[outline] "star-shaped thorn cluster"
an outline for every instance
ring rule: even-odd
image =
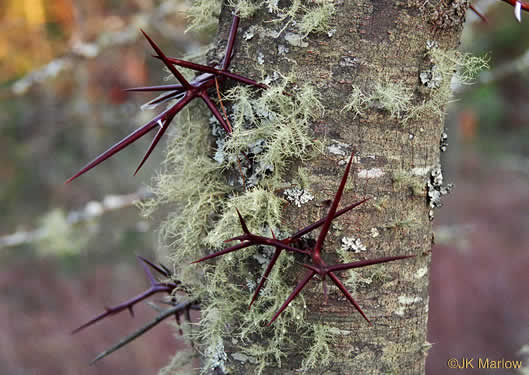
[[[147,104],[154,105],[170,100],[177,100],[175,103],[148,122],[112,146],[86,165],[64,183],[69,183],[134,142],[152,130],[158,128],[155,136],[134,174],[138,172],[149,156],[167,129],[174,117],[190,102],[196,98],[201,98],[227,133],[231,134],[231,128],[209,96],[208,91],[213,90],[220,83],[226,79],[230,79],[260,88],[267,88],[268,86],[229,71],[230,62],[233,56],[233,50],[239,23],[239,17],[235,15],[233,19],[223,60],[219,67],[213,67],[194,63],[166,56],[154,41],[142,30],[142,32],[156,53],[154,57],[160,59],[179,82],[178,84],[132,88],[126,91],[145,92],[169,92],[166,94],[158,97]],[[176,68],[176,66],[188,68],[202,73],[189,82]]]
[[[141,256],[136,256],[143,267],[148,279],[150,283],[150,288],[146,290],[142,293],[114,307],[106,307],[104,312],[98,315],[71,332],[74,334],[109,316],[117,314],[127,309],[133,317],[134,315],[133,307],[138,303],[157,293],[168,293],[169,295],[182,283],[178,282],[167,281],[161,282],[157,281],[151,271],[152,268],[164,277],[170,279],[172,274],[164,265],[156,265]]]
[[[154,294],[163,293],[170,295],[178,288],[182,286],[180,281],[157,281],[150,269],[154,270],[166,279],[171,280],[172,276],[172,272],[162,264],[156,265],[141,256],[136,256],[142,265],[150,283],[150,287],[140,294],[120,304],[113,307],[106,307],[104,312],[96,316],[72,331],[71,333],[74,334],[88,327],[105,318],[119,313],[127,309],[133,317],[134,314],[133,308],[136,304],[147,299]],[[162,311],[158,307],[154,307],[159,313],[154,320],[148,323],[107,350],[98,355],[91,363],[91,365],[129,343],[161,322],[170,316],[174,316],[177,323],[180,327],[181,320],[180,317],[182,313],[187,321],[191,321],[190,314],[190,310],[200,310],[200,304],[198,300],[190,300],[183,302],[179,302],[172,298],[167,304],[172,306],[166,310]],[[180,334],[184,334],[180,328]]]
[[[323,245],[330,228],[333,219],[344,214],[353,208],[367,201],[368,198],[347,206],[340,210],[337,210],[339,202],[342,196],[351,166],[353,155],[351,155],[340,184],[326,217],[302,229],[287,239],[277,240],[272,231],[272,238],[258,236],[250,232],[242,216],[237,211],[242,229],[244,234],[225,241],[226,242],[238,240],[238,244],[202,258],[192,263],[200,262],[254,245],[269,245],[275,247],[275,252],[251,300],[250,307],[256,299],[258,295],[280,254],[284,250],[310,255],[311,264],[302,264],[308,270],[293,291],[274,315],[268,324],[272,324],[277,318],[316,274],[322,280],[325,300],[327,299],[327,291],[325,280],[327,276],[332,281],[367,322],[371,323],[360,307],[338,277],[336,273],[346,270],[413,257],[415,255],[394,256],[334,265],[327,265],[321,257]],[[314,248],[309,250],[303,250],[290,246],[304,235],[321,226],[322,227]]]

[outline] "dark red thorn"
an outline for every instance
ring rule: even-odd
[[[143,92],[164,91],[169,91],[174,90],[178,91],[183,92],[183,86],[180,84],[175,84],[171,85],[167,85],[149,86],[139,87],[129,88],[123,89],[123,91],[130,92]]]
[[[166,277],[170,277],[172,274],[165,266],[161,264],[158,266],[151,262],[147,259],[141,256],[137,255],[137,258],[142,262],[146,264],[158,272],[162,275]]]
[[[488,21],[486,17],[481,13],[480,13],[471,3],[469,7],[484,23],[488,24]]]
[[[327,273],[331,279],[334,283],[342,292],[345,296],[357,310],[371,326],[372,324],[365,314],[342,283],[332,272]]]
[[[109,316],[117,314],[124,310],[129,310],[133,316],[132,306],[137,303],[147,298],[156,293],[165,292],[170,293],[174,289],[175,285],[165,284],[161,284],[161,283],[153,286],[144,292],[136,296],[125,302],[114,307],[109,307],[105,308],[105,312],[98,315],[92,319],[72,331],[71,333],[74,334],[80,331]]]
[[[301,237],[306,234],[322,225],[326,221],[327,217],[324,217],[318,221],[304,228],[297,232],[292,236],[290,240],[291,242]],[[366,198],[362,200],[349,205],[342,209],[336,212],[333,218],[334,219],[344,214],[354,208],[364,203],[371,198]]]
[[[273,246],[285,250],[302,254],[309,255],[311,251],[298,249],[290,246],[281,241],[279,241],[272,239],[264,237],[254,235],[250,234],[251,238],[250,240],[255,244],[258,245],[264,245]]]
[[[307,264],[302,264],[302,266],[310,270],[311,270],[320,275],[322,274],[322,270],[311,265]]]
[[[298,283],[298,284],[294,290],[291,294],[275,314],[271,320],[266,326],[270,326],[284,310],[290,303],[299,293],[303,288],[312,278],[316,273],[314,271],[310,270],[305,274],[304,278]]]
[[[159,56],[170,71],[173,74],[186,90],[193,88],[189,83],[184,77],[167,59],[167,58],[163,52],[153,40],[141,29],[140,29],[143,34],[157,54]]]
[[[191,264],[193,264],[208,260],[228,253],[241,249],[254,245],[251,241],[247,241],[249,242],[244,242],[234,246],[225,249],[215,253],[211,254],[192,262]]]
[[[522,1],[514,0],[501,0],[508,3],[514,7],[518,1],[521,5],[521,9],[527,11],[529,11],[529,4],[526,3]]]
[[[229,34],[228,39],[228,41],[224,57],[224,61],[222,65],[222,70],[225,70],[224,71],[228,69],[231,62],[231,59],[233,55],[232,52],[236,37],[240,18],[236,15],[234,15]]]
[[[142,160],[135,171],[133,175],[135,176],[150,155],[165,132],[176,114],[175,115],[169,116],[164,121],[160,120],[158,124],[160,127],[144,156]],[[190,101],[189,97],[187,96],[180,101],[184,103],[182,107]]]
[[[150,266],[151,266],[150,262],[146,261],[146,259],[140,258],[138,258],[141,263],[140,263],[148,279],[151,286],[155,285],[156,284],[156,280],[153,275],[149,267]]]
[[[240,82],[260,88],[265,89],[271,88],[269,86],[238,74],[234,73],[228,71],[220,70],[214,67],[198,64],[183,60],[175,58],[167,57],[167,61],[168,61],[176,65],[202,72],[204,72],[204,74],[195,78],[193,82],[195,84],[202,82],[211,77],[215,76],[219,76],[229,78],[234,80]],[[290,97],[293,95],[283,90],[282,94]],[[201,76],[206,75],[207,73],[208,77],[200,78]],[[153,56],[156,58],[161,58],[158,56]]]
[[[250,233],[242,216],[237,208],[236,207],[236,211],[242,228],[244,233],[246,234],[250,234]]]
[[[194,301],[192,301],[183,303],[173,306],[167,310],[163,311],[151,321],[130,335],[125,338],[121,340],[110,348],[99,354],[95,359],[90,362],[90,366],[94,364],[100,360],[118,350],[124,346],[128,344],[163,321],[167,318],[175,314],[187,309],[198,309],[201,307]]]
[[[243,241],[247,239],[247,235],[245,234],[243,235],[238,236],[222,241],[225,243],[231,242],[239,240],[239,241]]]
[[[403,259],[415,257],[415,255],[408,255],[406,256],[399,256],[385,257],[376,259],[359,261],[350,263],[342,264],[335,265],[327,267],[328,272],[333,272],[346,270],[350,269],[363,267],[375,264],[383,263]]]
[[[172,99],[179,101],[167,110],[158,115],[152,120],[120,141],[86,165],[78,172],[67,180],[66,184],[85,173],[133,142],[158,125],[160,119],[164,124],[164,130],[171,120],[189,101],[198,96],[202,98],[212,113],[228,133],[232,132],[228,122],[222,116],[207,94],[207,90],[213,86],[218,77],[227,77],[248,84],[263,88],[267,86],[245,77],[218,69],[174,59],[177,64],[188,66],[199,71],[208,71],[195,77],[193,81],[188,82],[169,59],[147,33],[141,30],[145,37],[156,53],[155,57],[161,59],[171,72],[179,80],[180,84],[174,85],[153,86],[132,88],[125,91],[171,91],[150,101],[146,105],[154,106]],[[239,19],[235,16],[230,33],[227,49],[228,54],[225,58],[223,64],[227,68],[233,53],[233,46],[235,41]],[[165,131],[158,132],[134,174],[141,168]]]
[[[165,116],[171,109],[169,109],[157,116],[152,120],[146,124],[139,128],[117,143],[112,146],[93,160],[86,165],[80,170],[66,181],[65,184],[67,184],[71,182],[75,179],[87,172],[99,164],[123,149],[153,129],[157,126],[157,121]]]
[[[243,83],[265,89],[269,88],[269,86],[243,76],[227,71],[220,70],[216,68],[183,60],[175,58],[167,57],[167,61],[173,64],[187,68],[197,71],[207,73],[214,75],[226,77]],[[160,58],[156,56],[154,57]]]
[[[247,234],[248,237],[246,242],[244,242],[206,256],[191,263],[192,264],[198,263],[207,260],[238,250],[251,246],[256,245],[263,245],[272,246],[280,248],[284,250],[295,252],[307,255],[310,254],[308,251],[298,249],[287,245],[279,241],[264,237],[254,235],[249,232]]]
[[[98,315],[74,330],[70,333],[74,334],[86,328],[107,317],[120,313],[121,311],[128,310],[132,317],[134,315],[134,311],[133,309],[134,305],[146,299],[154,294],[163,292],[170,293],[177,287],[177,283],[169,282],[171,283],[163,283],[157,282],[148,267],[148,265],[165,276],[164,270],[139,255],[138,258],[141,262],[143,268],[149,280],[150,288],[138,295],[114,307],[105,307],[104,312]]]
[[[327,216],[319,235],[315,246],[313,251],[313,255],[316,259],[319,258],[323,243],[328,232],[330,228],[331,223],[334,217],[340,200],[342,196],[352,163],[354,153],[350,157],[343,176]]]
[[[250,304],[249,307],[250,308],[257,298],[260,291],[267,279],[280,254],[281,254],[282,249],[276,247],[276,249],[271,260],[266,269],[255,291]],[[290,243],[320,226],[325,222],[326,218],[324,218],[306,227],[295,233],[292,237],[285,240],[288,243]],[[371,198],[367,198],[360,201],[354,203],[336,212],[336,213],[333,219],[338,217],[344,214],[354,208],[364,203]],[[274,239],[276,238],[273,231],[271,228],[272,235]],[[235,240],[240,238],[236,237],[229,240]]]
[[[163,264],[159,264],[159,265],[163,270],[164,271],[166,276],[169,277],[171,277],[173,273],[164,265]]]
[[[282,249],[276,247],[275,251],[272,258],[267,267],[263,275],[262,276],[260,281],[254,292],[253,296],[248,308],[250,309],[252,305],[255,301],[256,300],[261,289],[264,285],[279,256],[281,253]]]
[[[157,116],[149,122],[133,132],[98,156],[65,182],[67,184],[96,166],[132,143],[159,125],[158,121],[162,121],[173,118],[193,97],[185,95],[180,101]]]
[[[200,96],[208,107],[215,117],[223,127],[228,134],[230,134],[231,130],[226,121],[213,103],[209,97],[206,92],[201,92]]]
[[[171,92],[165,95],[159,96],[144,104],[143,106],[155,106],[168,101],[171,100],[182,100],[186,94],[188,92],[178,92],[174,91],[176,92]],[[179,103],[177,101],[177,103],[175,105]]]

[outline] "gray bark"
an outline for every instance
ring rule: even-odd
[[[439,144],[443,128],[442,119],[435,113],[425,113],[404,123],[401,118],[429,98],[418,76],[430,64],[425,57],[428,41],[435,41],[442,50],[452,50],[458,46],[466,2],[453,0],[430,1],[422,9],[423,1],[335,1],[336,13],[332,20],[332,28],[336,30],[331,37],[325,33],[309,35],[304,46],[294,46],[284,38],[292,28],[288,28],[276,39],[269,36],[283,26],[267,22],[273,17],[265,10],[260,10],[250,19],[242,19],[231,71],[250,77],[260,77],[257,67],[257,55],[265,62],[261,66],[269,74],[278,71],[285,74],[295,66],[299,82],[309,81],[319,89],[326,114],[312,126],[313,136],[326,141],[328,146],[342,144],[343,156],[327,151],[303,166],[308,167],[314,200],[300,208],[291,205],[284,212],[285,221],[293,228],[301,228],[324,216],[344,170],[338,163],[354,151],[357,156],[350,178],[351,189],[343,195],[342,206],[366,196],[373,197],[368,203],[357,208],[341,223],[342,231],[331,231],[325,243],[326,256],[333,264],[333,250],[341,246],[340,239],[345,236],[358,237],[367,248],[357,259],[369,259],[388,256],[414,254],[416,258],[356,270],[359,282],[352,294],[374,324],[370,327],[335,288],[331,286],[327,305],[323,304],[321,286],[316,283],[302,291],[309,311],[308,322],[321,322],[338,329],[331,365],[307,371],[314,374],[423,374],[428,346],[426,332],[428,312],[428,286],[430,255],[433,239],[427,188],[431,170],[439,164]],[[373,92],[375,83],[403,85],[411,95],[411,101],[399,119],[388,111],[371,104],[359,117],[342,110],[354,84],[366,93]],[[263,372],[267,374],[295,374],[300,367],[304,351],[303,340],[291,332],[293,339],[300,344],[278,368],[271,365]],[[226,365],[230,374],[252,374],[255,370],[254,365],[235,360],[232,355],[238,348],[226,345],[227,360]],[[220,19],[218,41],[225,41],[232,20],[231,9],[224,7]],[[260,27],[251,40],[242,41],[240,36],[253,25]],[[278,52],[281,44],[290,51],[284,55]],[[216,50],[221,57],[224,44],[220,43]],[[298,280],[305,270],[300,266]],[[230,337],[225,337],[225,343],[231,343]]]

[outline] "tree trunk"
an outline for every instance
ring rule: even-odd
[[[467,2],[458,0],[438,0],[430,1],[347,0],[334,2],[335,12],[330,21],[330,29],[300,39],[298,25],[292,22],[274,39],[290,18],[278,23],[268,22],[276,17],[266,9],[258,9],[252,17],[241,19],[231,71],[255,78],[276,73],[286,75],[294,69],[297,83],[310,83],[318,89],[325,114],[310,124],[311,137],[326,143],[322,153],[303,163],[291,159],[289,170],[294,171],[301,165],[305,168],[308,185],[304,189],[315,198],[299,206],[290,203],[282,212],[282,221],[291,232],[324,217],[338,187],[348,156],[354,152],[354,162],[346,191],[341,200],[341,207],[365,197],[372,198],[343,217],[335,220],[324,246],[324,256],[330,265],[340,261],[339,249],[350,250],[350,261],[400,255],[416,255],[416,257],[339,273],[342,280],[348,279],[347,287],[371,321],[370,326],[334,286],[329,288],[329,300],[325,303],[320,283],[313,280],[301,293],[306,305],[304,323],[307,328],[315,327],[311,336],[288,325],[292,315],[282,316],[274,324],[282,324],[286,333],[281,342],[266,334],[252,336],[251,332],[242,340],[228,328],[223,339],[222,366],[209,365],[213,372],[235,374],[294,374],[303,371],[312,374],[423,374],[429,345],[426,339],[429,267],[433,237],[431,219],[436,191],[440,192],[437,170],[440,160],[440,142],[443,131],[442,113],[450,77],[434,73],[448,70],[428,53],[433,48],[450,53],[457,47]],[[224,6],[221,14],[216,55],[221,58],[232,19],[232,8]],[[256,345],[269,345],[270,353],[285,342],[284,356],[262,362],[244,350]],[[306,270],[298,264],[304,261],[296,258],[296,271],[287,287],[291,291]],[[223,322],[227,328],[241,323],[235,320]],[[236,274],[229,282],[244,284]],[[287,182],[295,179],[288,171],[284,177]],[[255,269],[257,281],[263,270]],[[281,1],[280,5],[286,8],[291,3]]]

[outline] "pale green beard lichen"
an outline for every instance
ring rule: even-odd
[[[397,119],[401,119],[406,111],[411,107],[412,97],[410,90],[401,84],[388,82],[376,81],[369,94],[364,93],[359,87],[353,85],[352,88],[353,91],[342,111],[352,111],[355,117],[364,115],[365,111],[371,108],[378,109],[389,113],[390,117]]]
[[[298,27],[303,37],[307,36],[311,33],[318,33],[327,32],[330,28],[329,22],[331,18],[335,12],[334,4],[330,2],[325,2],[319,1],[324,4],[307,10],[301,21],[299,22]]]
[[[355,118],[358,116],[362,116],[366,109],[369,103],[369,97],[364,94],[361,89],[357,86],[353,85],[352,88],[352,92],[348,98],[348,102],[341,111],[349,111],[353,112]]]
[[[330,32],[331,27],[330,24],[331,19],[335,12],[335,8],[332,0],[318,0],[314,1],[306,0],[294,0],[288,7],[280,8],[278,4],[278,0],[229,0],[228,3],[241,18],[247,18],[252,16],[258,9],[263,8],[267,9],[269,13],[277,17],[271,21],[277,23],[287,21],[286,23],[278,33],[278,35],[290,25],[295,25],[300,34],[300,39],[305,39],[310,33],[321,33]]]
[[[159,375],[190,375],[196,373],[193,369],[193,364],[192,362],[193,356],[191,352],[184,350],[182,350],[175,353],[175,354],[171,359],[170,363],[159,371]]]
[[[403,113],[410,107],[412,96],[410,90],[400,83],[394,83],[390,82],[384,83],[380,82],[375,82],[375,86],[370,97],[370,105],[380,108],[388,112],[390,116],[398,119],[402,117]]]
[[[456,51],[448,51],[440,49],[435,42],[429,42],[427,46],[425,57],[429,63],[429,70],[424,70],[420,73],[421,83],[425,86],[423,90],[427,98],[423,100],[420,104],[412,108],[404,119],[404,123],[411,119],[415,119],[419,118],[423,115],[432,113],[438,116],[442,119],[444,116],[444,111],[452,96],[451,82],[455,71],[458,81],[463,84],[471,84],[478,73],[488,68],[488,59],[482,57],[474,56]]]
[[[188,25],[186,32],[191,30],[198,31],[211,28],[217,25],[218,21],[218,15],[219,15],[222,2],[221,0],[193,0],[190,7],[187,11]]]
[[[249,152],[255,155],[253,173],[245,176],[247,186],[254,186],[257,182],[271,191],[283,187],[281,179],[288,161],[293,158],[304,160],[310,156],[309,152],[315,147],[322,149],[320,143],[315,144],[308,134],[308,125],[312,119],[322,113],[323,108],[313,87],[304,84],[301,88],[288,87],[294,77],[294,73],[284,78],[279,84],[259,94],[246,87],[238,86],[229,91],[224,98],[234,102],[232,115],[233,129],[232,137],[228,138],[222,145],[223,159],[227,160],[227,165],[234,167],[242,162],[245,169],[244,161],[238,155]],[[292,90],[292,96],[284,95],[287,90]],[[249,149],[249,145],[259,145],[255,147]]]
[[[305,370],[309,370],[315,367],[323,367],[328,365],[332,360],[332,348],[333,344],[336,340],[336,335],[340,333],[339,330],[320,324],[313,324],[311,327],[312,331],[310,337],[312,340],[312,344],[309,349],[307,354],[302,363],[302,368]]]
[[[260,3],[253,0],[228,0],[228,5],[232,7],[241,18],[247,18],[252,16],[260,7]]]
[[[429,42],[426,49],[425,58],[429,64],[427,68],[419,73],[421,83],[425,86],[419,89],[426,98],[415,105],[414,95],[410,89],[401,84],[388,82],[384,79],[378,78],[372,87],[365,90],[353,84],[352,91],[342,111],[352,112],[355,118],[359,116],[364,116],[369,109],[377,109],[385,111],[393,118],[398,119],[404,126],[410,119],[417,119],[424,115],[429,115],[433,114],[443,118],[445,108],[452,98],[451,82],[455,71],[460,84],[470,84],[480,71],[488,68],[488,59],[454,51],[445,51],[440,49],[435,42]]]
[[[216,223],[214,229],[207,234],[206,241],[210,248],[226,247],[219,239],[225,239],[232,238],[241,234],[241,229],[236,210],[237,208],[244,218],[249,230],[253,233],[264,235],[270,235],[270,229],[277,229],[280,223],[281,207],[284,201],[272,192],[260,187],[254,187],[241,194],[234,195],[224,202],[221,211],[224,213]]]

